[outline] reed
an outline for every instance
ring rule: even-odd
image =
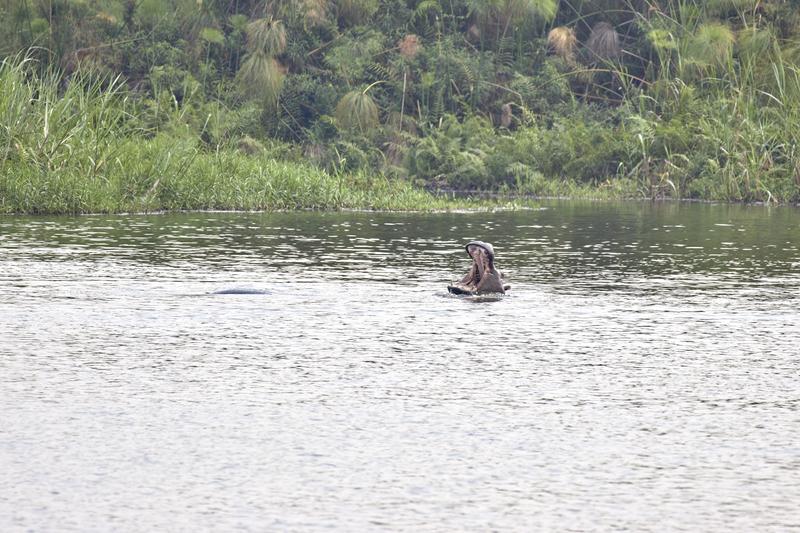
[[[729,201],[800,202],[800,123],[800,70],[792,57],[794,53],[791,43],[779,41],[769,28],[758,28],[750,13],[736,3],[729,7],[738,11],[738,19],[745,22],[737,32],[730,22],[715,21],[706,3],[685,0],[671,5],[671,9],[641,20],[651,45],[657,53],[659,68],[654,80],[638,91],[626,90],[625,105],[634,110],[626,123],[634,125],[631,138],[638,139],[638,153],[631,157],[629,163],[644,195],[688,197]],[[624,80],[624,71],[619,71],[618,77]]]
[[[210,150],[198,137],[177,137],[164,133],[154,135],[139,127],[135,109],[117,80],[78,78],[63,87],[56,76],[36,75],[28,59],[0,62],[0,174],[0,213],[97,213],[209,209],[271,210],[276,209],[438,209],[469,205],[470,200],[455,202],[436,197],[399,180],[390,180],[363,172],[349,174],[328,172],[302,162],[278,161],[267,153],[249,155],[238,150],[234,142]]]
[[[115,162],[99,171],[94,179],[88,179],[81,164],[64,165],[53,171],[44,171],[35,165],[24,164],[0,166],[0,213],[59,214],[137,212],[216,209],[233,210],[357,209],[402,210],[430,210],[479,205],[471,200],[453,201],[435,197],[404,182],[375,177],[365,173],[335,175],[309,165],[272,159],[268,156],[249,156],[231,149],[208,152],[189,139],[177,142],[165,134],[152,139],[127,139],[116,146]]]

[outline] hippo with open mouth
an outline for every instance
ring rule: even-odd
[[[491,244],[480,241],[471,241],[465,247],[468,254],[473,260],[470,270],[461,280],[447,287],[450,293],[461,295],[476,295],[496,293],[504,294],[511,286],[504,284],[502,274],[494,267],[494,251]]]

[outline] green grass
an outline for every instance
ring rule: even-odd
[[[177,137],[163,133],[151,138],[150,132],[139,129],[133,107],[120,85],[114,80],[83,78],[73,80],[63,91],[56,77],[36,76],[26,61],[0,63],[0,213],[102,213],[170,210],[219,209],[265,210],[278,209],[438,209],[462,204],[438,198],[412,187],[406,182],[373,177],[365,173],[335,175],[303,163],[277,161],[268,154],[257,156],[243,154],[232,145],[213,150],[187,134]]]
[[[501,191],[498,196],[432,194],[405,182],[363,172],[334,175],[313,166],[295,162],[279,161],[266,156],[250,156],[228,149],[210,153],[199,148],[190,140],[177,141],[163,135],[151,140],[134,139],[125,141],[115,148],[115,162],[103,171],[88,176],[79,164],[45,172],[34,165],[0,166],[0,213],[55,214],[142,212],[182,210],[292,210],[305,209],[334,210],[343,209],[406,210],[429,210],[517,208],[534,204],[535,200],[512,190]],[[547,181],[548,187],[536,189],[536,196],[619,199],[630,195],[605,187],[592,187],[569,182]]]
[[[0,213],[57,214],[141,212],[180,210],[274,210],[319,209],[436,210],[471,208],[520,207],[535,203],[534,197],[610,198],[692,198],[731,201],[793,202],[800,199],[800,128],[800,76],[797,69],[776,61],[774,94],[725,85],[715,99],[700,98],[679,81],[668,81],[678,101],[662,116],[651,110],[652,100],[636,108],[629,101],[620,126],[609,126],[607,121],[564,121],[550,130],[530,127],[502,137],[478,121],[453,124],[415,147],[414,158],[440,173],[450,172],[453,183],[477,183],[489,188],[503,172],[507,176],[494,197],[433,195],[402,179],[390,178],[372,170],[328,171],[300,160],[282,145],[243,151],[235,138],[212,145],[191,128],[170,123],[156,131],[147,128],[136,103],[118,80],[88,76],[73,77],[66,86],[56,75],[40,75],[30,60],[0,62]],[[608,167],[609,153],[621,161],[614,176],[594,178]],[[751,75],[743,85],[750,88],[755,82]]]
[[[277,161],[266,156],[260,157],[249,156],[228,149],[209,154],[188,140],[176,142],[164,135],[151,140],[135,139],[126,140],[114,147],[114,161],[101,171],[89,175],[79,161],[46,171],[35,164],[0,165],[0,213],[100,213],[216,209],[240,210],[329,209],[353,208],[398,210],[421,209],[441,209],[474,203],[467,201],[454,202],[435,197],[404,182],[372,177],[366,174],[332,175],[317,168],[299,163]]]
[[[217,209],[224,210],[361,209],[396,210],[429,210],[520,206],[531,202],[523,199],[485,199],[431,194],[404,181],[365,171],[333,173],[302,162],[278,160],[268,152],[249,156],[231,142],[213,149],[187,133],[153,133],[140,127],[135,107],[118,81],[86,77],[73,79],[64,89],[56,76],[37,76],[27,60],[0,63],[0,213],[57,214],[138,212]],[[553,196],[596,196],[598,190],[562,181],[537,180],[515,191],[506,191]]]

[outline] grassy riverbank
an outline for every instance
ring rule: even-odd
[[[426,210],[485,206],[508,202],[434,196],[405,180],[363,170],[330,171],[306,162],[296,148],[280,141],[269,145],[246,139],[211,146],[189,128],[173,125],[157,131],[143,127],[142,110],[118,81],[88,76],[73,78],[65,88],[56,76],[38,76],[25,61],[0,63],[0,213],[100,213],[214,209],[246,210],[359,208],[393,210]],[[593,189],[566,182],[552,181],[544,184],[551,195],[589,195]]]
[[[394,182],[360,173],[334,176],[312,166],[260,157],[246,156],[227,150],[206,154],[191,142],[161,137],[151,140],[130,140],[113,147],[117,152],[109,168],[87,173],[86,166],[77,162],[44,172],[36,165],[16,165],[13,171],[3,167],[0,186],[0,213],[100,213],[214,209],[243,210],[370,208],[397,210],[444,208],[451,204],[401,182]]]
[[[194,2],[190,0],[8,1],[0,9],[0,213],[67,213],[199,209],[441,209],[492,204],[482,200],[454,200],[426,193],[430,190],[479,190],[514,198],[558,196],[609,198],[691,199],[734,202],[799,203],[800,195],[800,15],[791,3],[772,1],[558,1],[384,0]]]
[[[57,77],[37,77],[24,62],[4,62],[0,70],[0,213],[83,213],[199,209],[303,209],[369,208],[380,209],[439,209],[454,203],[436,198],[400,180],[391,180],[364,172],[329,172],[302,161],[280,142],[271,150],[259,144],[244,145],[228,144],[212,148],[186,128],[156,132],[141,127],[140,110],[118,82],[88,77],[75,79],[63,90]]]

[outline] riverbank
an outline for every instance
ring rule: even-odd
[[[449,155],[437,149],[434,160],[425,139],[416,143],[408,165],[420,168],[436,160],[435,177],[446,168],[450,178],[415,179],[364,163],[354,164],[341,152],[332,163],[321,165],[303,145],[239,135],[222,138],[214,132],[215,123],[225,119],[224,108],[206,116],[203,126],[197,126],[179,105],[153,114],[118,78],[76,76],[65,86],[59,76],[36,73],[27,61],[4,61],[0,67],[0,214],[70,214],[205,210],[280,210],[311,209],[436,210],[525,206],[542,197],[609,199],[682,199],[743,202],[796,203],[800,195],[800,185],[771,170],[742,169],[742,174],[703,172],[689,179],[671,179],[667,169],[660,174],[622,172],[606,175],[599,153],[588,159],[576,159],[559,152],[554,132],[563,131],[575,141],[575,132],[588,126],[574,123],[574,130],[537,130],[535,126],[513,132],[493,131],[475,118],[442,126],[442,134],[481,142]],[[479,166],[488,178],[479,180],[486,192],[457,196],[427,192],[448,184],[468,186],[477,182],[458,179],[471,176]],[[621,148],[602,144],[621,142],[607,129],[597,145],[591,136],[583,139],[582,149],[608,150],[608,157]],[[505,171],[514,171],[514,181],[501,177]]]
[[[93,173],[91,159],[70,158],[69,162],[50,169],[34,162],[0,162],[0,214],[99,214],[218,210],[231,211],[328,210],[433,211],[468,209],[525,208],[538,203],[541,199],[626,200],[638,201],[652,199],[632,180],[607,180],[596,185],[560,180],[542,180],[526,190],[504,188],[498,191],[429,191],[402,180],[364,171],[332,173],[310,164],[276,159],[270,155],[246,155],[231,147],[208,153],[195,139],[178,140],[162,135],[152,139],[124,139],[113,150],[113,163],[102,162]],[[772,198],[769,202],[734,202],[715,199],[677,198],[666,196],[656,200],[766,204],[796,204]]]
[[[343,157],[337,169],[329,170],[305,161],[301,150],[286,143],[266,143],[243,137],[213,144],[202,133],[198,134],[178,117],[172,117],[157,128],[145,127],[146,113],[118,80],[86,77],[74,79],[64,88],[57,76],[36,75],[28,62],[0,62],[0,214],[69,214],[204,210],[374,209],[381,210],[433,210],[463,208],[496,203],[467,198],[455,199],[431,194],[406,180],[365,169],[348,170]],[[549,187],[550,193],[569,194],[570,187]]]
[[[39,213],[143,211],[185,209],[433,209],[453,205],[419,191],[476,190],[500,194],[503,199],[539,197],[670,199],[779,204],[800,203],[800,19],[788,3],[651,2],[646,5],[541,2],[534,5],[502,2],[477,8],[468,2],[363,2],[333,9],[265,2],[187,4],[115,1],[61,3],[55,11],[27,1],[13,1],[0,9],[0,211]]]
[[[54,169],[42,169],[35,163],[0,167],[0,213],[59,214],[138,212],[217,209],[226,210],[266,210],[363,208],[393,210],[439,209],[464,203],[437,198],[406,183],[360,173],[334,175],[310,165],[238,154],[230,150],[207,153],[190,141],[175,142],[165,136],[149,140],[133,140],[124,142],[114,149],[113,161],[104,162],[94,173],[78,160]]]
[[[165,135],[149,140],[127,140],[114,147],[112,162],[101,162],[93,172],[91,157],[84,160],[74,157],[54,168],[44,168],[35,162],[0,163],[0,214],[67,214],[132,213],[197,210],[329,210],[356,209],[402,211],[425,211],[500,207],[511,208],[531,205],[539,197],[558,197],[608,199],[636,198],[623,188],[592,187],[575,183],[553,181],[545,183],[536,194],[524,195],[512,190],[490,193],[431,192],[415,186],[407,181],[361,171],[334,174],[309,164],[278,160],[268,156],[249,156],[228,148],[210,154],[191,140],[175,141]]]
[[[243,136],[212,145],[204,135],[207,125],[198,134],[178,117],[167,120],[158,128],[145,127],[146,113],[118,80],[86,77],[74,79],[64,88],[57,76],[36,75],[25,61],[0,63],[0,213],[67,214],[205,210],[377,209],[382,210],[435,210],[482,206],[497,203],[471,198],[448,198],[428,193],[404,178],[390,177],[367,168],[348,170],[344,157],[332,171],[305,161],[301,150],[286,143],[264,143]],[[552,181],[527,192],[554,195],[589,194],[591,188]]]

